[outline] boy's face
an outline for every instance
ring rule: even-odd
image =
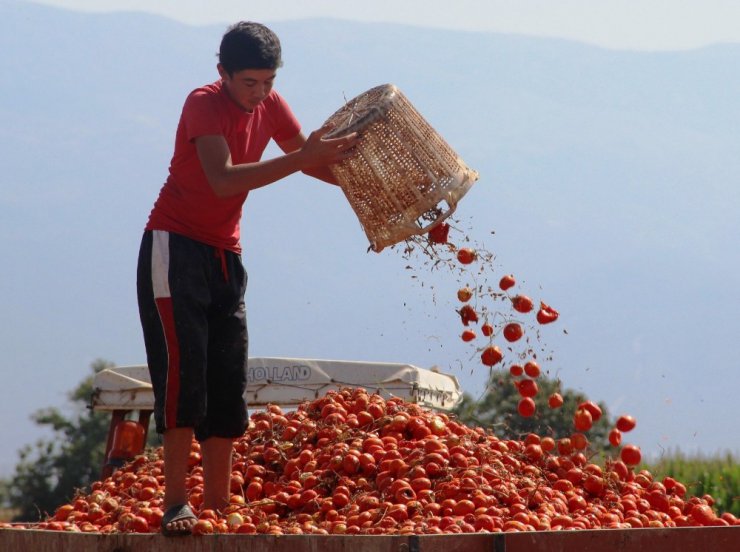
[[[276,69],[246,69],[235,72],[230,76],[219,63],[218,70],[228,93],[232,99],[244,109],[250,112],[260,103],[265,99],[272,89],[276,74]]]

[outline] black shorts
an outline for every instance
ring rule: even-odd
[[[240,256],[173,233],[155,230],[144,232],[139,253],[137,276],[137,295],[149,369],[155,397],[155,420],[158,433],[174,427],[193,427],[198,441],[212,437],[237,438],[245,432],[247,424],[247,406],[243,397],[246,386],[247,349],[248,339],[244,298],[247,278]]]

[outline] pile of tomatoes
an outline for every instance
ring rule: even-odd
[[[423,534],[713,525],[733,525],[739,523],[731,514],[716,515],[711,496],[687,498],[685,485],[668,477],[658,482],[647,470],[637,471],[622,460],[608,461],[604,468],[589,462],[586,452],[567,439],[556,441],[530,434],[521,440],[504,440],[480,428],[469,428],[449,416],[397,398],[387,398],[359,389],[335,390],[288,413],[273,405],[252,414],[247,432],[234,443],[230,504],[222,513],[203,509],[203,479],[199,444],[193,441],[187,480],[190,504],[200,517],[195,533],[332,534]],[[160,449],[146,456],[139,456],[105,480],[93,484],[90,492],[59,508],[52,517],[36,526],[40,529],[92,532],[158,532],[162,518],[163,464]]]

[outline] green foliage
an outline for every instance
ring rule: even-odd
[[[714,507],[719,513],[728,512],[740,517],[740,466],[738,459],[729,454],[708,457],[704,456],[686,456],[679,451],[663,457],[658,461],[646,467],[659,480],[668,475],[687,486],[687,495],[700,497],[706,494],[711,495],[715,501]]]
[[[573,418],[577,405],[586,400],[586,396],[575,391],[561,388],[560,382],[542,375],[536,380],[540,391],[534,398],[536,405],[536,414],[528,419],[518,415],[517,405],[521,398],[514,384],[515,379],[506,371],[493,371],[484,394],[478,401],[466,393],[454,412],[460,420],[468,425],[490,429],[501,438],[520,439],[528,433],[536,433],[542,437],[550,436],[556,439],[567,437],[574,433]],[[605,405],[597,402],[603,413],[602,417],[587,434],[592,452],[601,452],[609,449],[608,432],[613,425]],[[555,392],[560,393],[564,400],[563,406],[554,410],[548,406],[548,397]]]
[[[46,408],[33,413],[35,423],[49,428],[53,433],[53,438],[39,440],[33,445],[27,445],[19,451],[19,460],[13,476],[1,485],[4,502],[16,512],[15,521],[37,521],[74,497],[76,490],[87,486],[98,478],[103,460],[109,421],[108,415],[87,408],[90,399],[94,374],[113,365],[102,360],[97,360],[91,366],[93,374],[83,380],[68,396],[73,408],[70,416],[65,416],[61,410],[56,408]]]

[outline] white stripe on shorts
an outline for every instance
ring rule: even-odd
[[[169,270],[169,232],[160,230],[154,230],[153,235],[151,269],[152,280],[154,299],[171,297],[168,276]]]

